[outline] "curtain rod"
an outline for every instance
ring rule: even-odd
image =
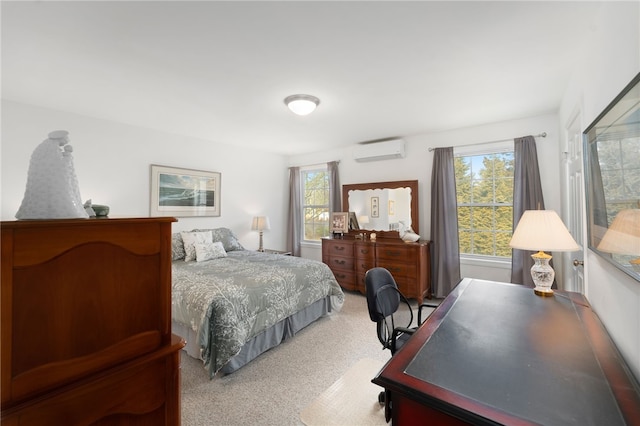
[[[454,146],[454,148],[471,146],[495,143],[513,141],[513,139],[503,139],[501,140],[496,140],[477,143],[471,144],[458,145]],[[545,138],[547,135],[546,131],[541,133],[533,136],[536,137],[540,137]],[[436,148],[431,147],[427,149],[430,152],[436,149]]]
[[[340,164],[341,160],[333,160],[325,162],[310,164],[305,165],[301,165],[295,166],[297,165],[291,165],[287,167],[289,168],[294,167],[298,167],[302,168],[319,166],[324,165],[332,161],[334,161],[339,164]]]

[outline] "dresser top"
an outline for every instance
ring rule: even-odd
[[[27,220],[3,221],[0,224],[3,229],[16,228],[14,229],[27,228],[62,226],[76,225],[99,225],[127,224],[142,223],[175,222],[178,220],[173,217],[143,217],[135,218],[129,217],[113,218],[109,217],[107,218],[70,219]]]

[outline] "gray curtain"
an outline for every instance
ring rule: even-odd
[[[339,161],[332,161],[327,163],[327,168],[329,177],[330,193],[330,201],[329,208],[330,212],[342,212],[341,201],[341,188],[339,178],[338,167]]]
[[[589,188],[590,193],[587,195],[587,199],[591,204],[587,214],[592,216],[586,218],[592,224],[604,228],[608,228],[607,208],[599,157],[597,143],[592,143],[587,146],[590,151],[589,156],[588,173],[590,173],[589,177],[591,184]],[[589,236],[591,239],[591,244],[597,247],[603,235],[597,235],[593,233]]]
[[[513,227],[514,231],[525,210],[545,210],[539,171],[535,140],[532,135],[514,139],[514,180],[513,203]],[[532,251],[519,250],[513,249],[512,254],[511,283],[521,284],[534,287],[530,270],[534,263],[531,257]]]
[[[287,251],[291,252],[293,256],[301,256],[301,245],[300,247],[302,223],[301,198],[300,167],[291,167],[289,170],[289,187],[290,193],[289,204],[287,236]]]
[[[431,224],[432,291],[436,298],[446,297],[461,280],[458,232],[457,209],[453,148],[435,148],[434,153],[433,167],[431,183],[432,187]]]

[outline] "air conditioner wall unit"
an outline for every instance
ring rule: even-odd
[[[390,140],[376,142],[364,143],[356,145],[353,150],[354,159],[359,162],[377,161],[382,160],[400,158],[405,158],[405,141],[402,139],[392,139]]]

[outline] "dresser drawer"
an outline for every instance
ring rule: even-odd
[[[355,257],[359,259],[367,259],[375,262],[376,249],[373,244],[365,243],[355,243]]]
[[[396,278],[394,277],[399,290],[403,294],[409,298],[418,296],[422,296],[420,291],[420,287],[419,283],[417,279],[412,277],[407,277],[399,276]]]
[[[409,245],[403,244],[380,244],[376,246],[376,256],[379,262],[385,260],[397,261],[410,263],[416,261],[418,257],[418,253],[417,246]]]
[[[336,270],[332,269],[334,276],[340,285],[340,286],[349,290],[356,290],[355,275],[353,271],[343,270]]]
[[[332,240],[329,242],[324,243],[323,251],[326,255],[333,256],[338,256],[353,257],[353,242],[347,241],[336,240]]]
[[[399,277],[413,278],[417,278],[417,263],[406,263],[396,262],[388,260],[380,260],[379,258],[377,265],[380,267],[386,268],[393,276],[397,281]]]
[[[329,256],[328,265],[334,271],[338,270],[353,271],[354,267],[354,261],[353,257]]]

